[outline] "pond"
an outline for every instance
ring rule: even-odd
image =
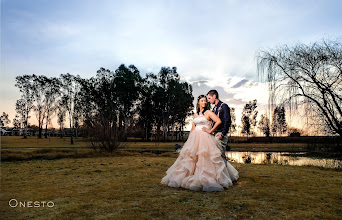
[[[242,163],[265,164],[293,165],[294,166],[315,166],[320,167],[329,168],[342,169],[342,160],[332,159],[313,158],[302,156],[300,156],[304,153],[295,153],[297,155],[293,156],[289,156],[289,154],[294,154],[294,153],[284,152],[246,152],[230,151],[225,153],[229,161],[233,162]]]

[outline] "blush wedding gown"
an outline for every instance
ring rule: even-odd
[[[232,181],[238,180],[238,172],[228,161],[226,166],[220,151],[217,146],[217,142],[214,136],[201,130],[204,126],[210,129],[210,122],[202,115],[198,115],[193,121],[197,127],[190,133],[188,138],[179,154],[178,158],[170,168],[166,172],[166,176],[162,179],[161,183],[172,187],[180,187],[196,191],[222,191],[226,188],[233,185]]]

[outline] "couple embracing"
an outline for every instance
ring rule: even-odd
[[[196,191],[221,191],[233,185],[232,182],[238,179],[238,172],[227,160],[225,154],[226,146],[228,139],[228,133],[231,123],[230,110],[228,105],[219,100],[219,96],[217,90],[210,90],[207,94],[207,96],[201,95],[197,98],[196,111],[193,121],[191,130],[188,139],[184,144],[175,163],[167,170],[166,175],[160,183],[173,187],[180,187]],[[211,112],[209,103],[216,105]]]

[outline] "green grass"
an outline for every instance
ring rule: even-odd
[[[1,219],[127,219],[268,219],[341,219],[342,213],[341,201],[342,197],[342,173],[338,171],[311,167],[241,164],[232,164],[238,169],[240,178],[234,186],[222,192],[195,192],[187,190],[171,188],[160,184],[162,177],[175,160],[176,155],[171,154],[167,158],[148,153],[123,156],[116,156],[85,158],[67,158],[56,160],[40,160],[5,162],[1,162],[1,182],[0,213]],[[34,208],[22,207],[10,208],[8,202],[13,198],[22,201],[54,201],[54,208]]]

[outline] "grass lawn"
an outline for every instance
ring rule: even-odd
[[[143,219],[245,219],[249,218],[264,219],[341,219],[342,213],[342,175],[340,171],[321,169],[314,167],[300,167],[268,165],[238,164],[232,163],[239,171],[240,178],[234,186],[222,192],[195,192],[187,190],[171,188],[160,184],[161,178],[176,159],[176,155],[170,154],[168,158],[147,153],[123,156],[84,158],[67,158],[52,160],[37,160],[6,162],[1,162],[1,176],[0,219],[7,219]],[[10,207],[8,201],[13,198],[20,202],[50,201],[54,202],[54,207]]]
[[[50,149],[54,148],[58,149],[67,148],[90,148],[91,144],[88,139],[84,138],[74,138],[74,143],[72,146],[70,143],[70,137],[62,138],[57,137],[45,138],[38,139],[37,137],[28,137],[27,139],[17,136],[5,136],[1,138],[1,149],[28,148],[33,148]],[[229,143],[231,150],[248,151],[306,151],[306,143]],[[120,148],[126,150],[156,150],[168,152],[174,151],[175,144],[183,145],[185,141],[175,142],[136,142],[133,141],[129,142],[122,142]]]
[[[61,138],[57,137],[46,138],[28,137],[25,139],[21,136],[2,136],[1,139],[1,147],[2,149],[23,148],[87,148],[92,147],[90,143],[87,139],[83,138],[74,138],[74,143],[72,146],[70,143],[70,137]]]
[[[91,148],[91,143],[89,139],[80,137],[81,138],[74,138],[74,145],[70,144],[70,137],[61,138],[57,137],[45,138],[29,137],[26,139],[20,136],[2,136],[1,139],[1,149],[13,149],[17,148],[24,149],[22,148],[49,149],[76,148]],[[136,150],[155,150],[174,151],[174,147],[176,143],[183,145],[184,142],[122,142],[120,147],[121,149]]]

